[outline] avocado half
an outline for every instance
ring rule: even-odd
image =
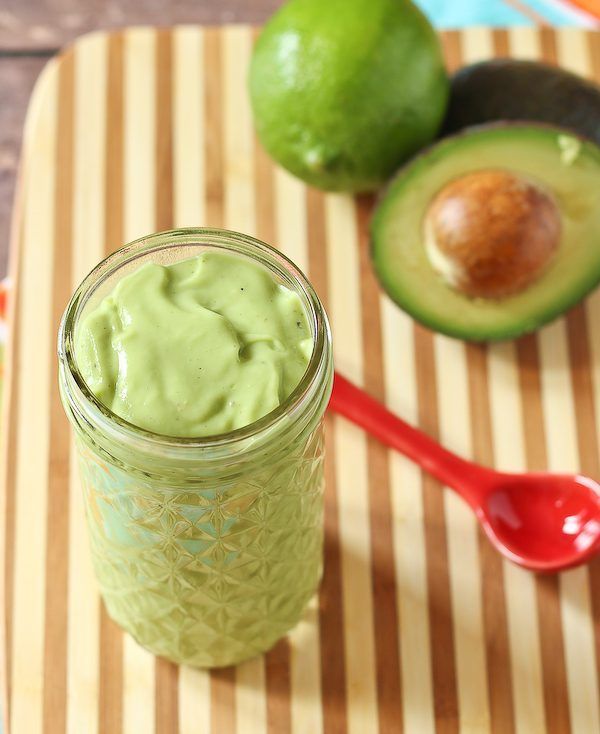
[[[441,135],[453,134],[465,128],[497,120],[535,121],[567,128],[600,144],[600,87],[567,70],[536,61],[509,59],[493,59],[472,64],[459,69],[451,78],[451,95]]]
[[[412,160],[393,179],[376,209],[371,224],[371,252],[374,269],[384,289],[398,305],[426,326],[450,336],[475,341],[501,340],[515,337],[534,330],[557,316],[580,300],[600,282],[600,148],[564,129],[527,123],[501,123],[477,127],[441,141]],[[556,251],[539,276],[522,291],[502,298],[470,297],[449,285],[431,264],[425,248],[424,221],[429,205],[446,184],[469,173],[488,169],[509,171],[536,183],[554,198],[561,220],[560,237]]]

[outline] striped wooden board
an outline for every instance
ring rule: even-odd
[[[367,261],[366,224],[373,201],[311,191],[272,164],[254,140],[244,80],[255,32],[246,26],[215,30],[187,27],[170,30],[139,29],[87,36],[47,67],[35,90],[28,119],[13,244],[14,303],[3,438],[3,471],[4,709],[10,734],[286,734],[493,732],[599,734],[600,561],[556,577],[537,577],[502,561],[483,538],[465,504],[403,458],[393,454],[341,419],[330,420],[327,433],[326,570],[320,598],[292,634],[268,654],[233,669],[209,672],[180,668],[150,655],[121,633],[105,615],[92,575],[73,448],[57,391],[55,337],[59,317],[73,288],[98,260],[122,243],[149,232],[180,225],[215,225],[241,230],[277,244],[310,274],[331,315],[338,369],[463,455],[509,470],[533,469],[576,470],[599,476],[600,356],[600,293],[535,336],[486,348],[447,339],[418,327],[380,293]],[[449,66],[495,55],[545,58],[600,80],[600,37],[573,30],[556,32],[523,28],[508,32],[479,29],[443,35]]]

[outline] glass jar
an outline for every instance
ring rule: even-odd
[[[322,418],[331,392],[333,368],[330,331],[323,307],[305,276],[278,251],[248,236],[221,230],[187,229],[156,234],[133,242],[106,258],[85,278],[68,305],[61,324],[58,343],[60,388],[63,404],[75,434],[95,571],[108,614],[144,647],[175,662],[204,667],[232,665],[268,649],[297,622],[318,585],[322,570],[323,458]],[[297,293],[305,307],[314,342],[313,354],[300,384],[278,408],[256,422],[226,434],[202,438],[175,438],[154,434],[126,422],[100,403],[87,387],[74,358],[75,333],[82,318],[127,274],[148,260],[166,265],[198,254],[207,249],[223,250],[262,264],[280,282]]]

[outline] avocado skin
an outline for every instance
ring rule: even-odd
[[[546,64],[533,61],[505,59],[495,59],[472,64],[461,69],[452,76],[450,101],[442,130],[441,136],[449,135],[464,128],[496,120],[539,121],[564,127],[600,144],[600,87],[568,71]]]
[[[426,18],[412,2],[400,0],[289,0],[267,22],[255,46],[248,78],[250,97],[258,136],[265,149],[282,166],[311,185],[330,191],[362,192],[378,188],[416,151],[433,140],[442,122],[448,98],[449,83],[438,38]]]
[[[588,269],[580,286],[556,299],[547,309],[534,315],[515,317],[512,323],[499,328],[492,321],[485,326],[474,327],[449,319],[442,308],[435,316],[423,308],[419,299],[410,296],[404,290],[397,274],[382,262],[382,253],[388,246],[383,232],[389,213],[389,209],[393,207],[399,185],[411,176],[414,169],[431,158],[438,158],[463,140],[494,131],[519,134],[523,130],[531,129],[558,135],[566,134],[579,139],[586,153],[596,160],[600,171],[600,147],[565,128],[549,124],[524,121],[494,121],[460,130],[431,144],[403,165],[380,193],[369,226],[369,251],[372,268],[380,285],[390,299],[417,322],[433,331],[455,339],[482,344],[516,339],[533,332],[553,321],[591,294],[600,284],[600,259],[596,267]],[[597,239],[589,245],[596,249],[600,248],[600,229]],[[467,301],[478,300],[463,296]],[[443,291],[438,294],[443,300]],[[424,281],[423,288],[429,285]]]

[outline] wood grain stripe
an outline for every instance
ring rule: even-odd
[[[393,542],[398,600],[400,647],[401,654],[403,723],[406,734],[432,734],[435,729],[427,580],[427,567],[421,473],[417,465],[393,451],[389,457],[391,494]],[[380,296],[384,338],[386,402],[390,408],[412,424],[418,424],[418,412],[413,331],[413,321],[385,296]]]
[[[285,239],[288,233],[285,218],[283,228],[279,227],[280,212],[287,202],[282,201],[281,194],[277,193],[278,197],[275,201],[276,192],[274,179],[280,172],[261,144],[255,130],[253,137],[254,147],[254,177],[255,205],[257,228],[257,237],[265,242],[277,247],[285,252]],[[253,34],[253,48],[259,36],[259,29],[255,28]],[[305,222],[306,217],[305,212],[301,212]]]
[[[288,734],[292,730],[290,697],[291,693],[290,666],[290,648],[289,641],[286,636],[278,642],[265,656],[265,674],[267,697],[267,710],[266,715],[267,731],[271,734]]]
[[[325,461],[324,546],[325,567],[320,592],[319,622],[321,643],[320,652],[321,677],[323,709],[323,730],[329,734],[345,734],[348,730],[348,716],[346,658],[344,635],[344,622],[345,612],[342,603],[342,554],[340,540],[339,498],[337,492],[336,447],[334,439],[334,418],[328,414],[325,419],[326,449]]]
[[[304,272],[308,272],[308,259],[306,209],[306,203],[307,189],[299,180],[280,167],[276,166],[274,172],[276,207],[276,245],[301,268]]]
[[[563,639],[559,602],[559,586],[557,577],[540,577],[536,577],[536,587],[544,690],[545,720],[549,734],[570,731],[569,714]],[[529,470],[542,470],[548,467],[541,399],[540,366],[538,347],[534,337],[525,337],[517,343],[520,385],[523,404],[523,433],[525,444],[526,465]],[[551,61],[555,60],[555,46],[553,33],[545,29],[518,33],[510,32],[510,54],[534,60],[543,56],[545,60]]]
[[[594,626],[592,614],[592,594],[600,592],[600,587],[591,587],[589,568],[581,568],[561,575],[562,613],[566,647],[566,659],[571,711],[571,722],[574,730],[584,727],[590,732],[600,730],[600,703],[598,695],[598,668],[600,661],[597,655],[599,644],[598,635],[594,636]],[[565,28],[556,32],[558,60],[564,67],[587,77],[591,71],[586,44],[582,43],[580,31]],[[571,378],[575,376],[573,364],[569,365],[567,347],[563,340],[561,355],[565,381],[558,384],[563,391],[564,408],[572,418],[572,442],[569,448],[572,454],[573,469],[579,469],[583,457],[578,453],[576,439],[578,435],[574,398],[571,388],[578,383],[569,384],[569,367],[571,367]],[[585,348],[585,323],[577,323],[583,317],[583,311],[575,309],[569,322],[561,319],[563,339],[566,339],[567,326],[572,325],[584,338],[580,345]],[[566,453],[567,446],[564,441],[559,444]],[[557,404],[558,396],[554,396],[553,404]],[[553,342],[553,348],[557,349],[558,343]],[[542,341],[546,331],[541,332]]]
[[[319,636],[316,622],[316,604],[312,602],[303,619],[291,633],[266,655],[267,715],[268,731],[277,734],[292,731],[318,734],[322,729],[319,658]],[[255,177],[257,237],[278,247],[302,269],[308,271],[308,259],[306,193],[304,185],[281,168],[275,167],[259,142],[255,138]]]
[[[509,57],[509,44],[508,31],[505,29],[495,29],[492,31],[493,53],[494,57]]]
[[[64,732],[66,728],[67,650],[67,588],[69,551],[68,538],[69,516],[69,489],[70,437],[58,389],[58,362],[53,343],[49,354],[50,378],[49,446],[46,569],[46,578],[50,580],[46,587],[45,616],[44,683],[43,721],[44,732]],[[56,172],[54,239],[61,246],[53,248],[52,279],[52,307],[50,313],[50,330],[53,335],[57,333],[63,309],[70,296],[72,278],[71,271],[72,230],[74,96],[74,63],[73,52],[67,52],[59,67],[58,110],[58,130],[55,168]]]
[[[536,585],[544,690],[545,718],[548,734],[568,734],[570,727],[563,640],[559,603],[558,576],[536,576]],[[523,404],[523,433],[527,470],[532,471],[542,471],[547,469],[547,456],[545,438],[545,429],[542,411],[539,355],[537,343],[534,336],[527,336],[517,342],[520,388]]]
[[[423,500],[430,628],[430,645],[432,662],[433,702],[436,727],[439,734],[448,734],[458,731],[458,704],[455,663],[455,648],[451,609],[446,526],[444,520],[444,499],[440,482],[422,472]],[[415,371],[417,380],[418,411],[419,427],[436,439],[439,431],[437,397],[438,392],[432,334],[421,326],[414,325],[414,338]]]
[[[538,50],[535,58],[542,56],[546,62],[553,64],[557,63],[556,37],[555,32],[548,29],[540,29],[537,34],[537,48]]]
[[[287,640],[281,642],[275,650],[281,658],[277,661],[271,661],[271,653],[267,657],[268,717],[269,729],[275,733],[289,731],[298,732],[309,731],[318,734],[322,731],[321,696],[321,680],[319,662],[319,630],[316,624],[317,606],[315,599],[310,605],[300,624],[291,632]],[[309,255],[307,225],[306,188],[301,182],[279,167],[274,167],[261,147],[257,145],[256,168],[266,174],[257,179],[257,213],[266,212],[270,202],[276,204],[268,220],[270,226],[259,229],[259,236],[266,238],[270,236],[275,244],[302,269],[307,273],[309,264]],[[286,679],[286,664],[289,675]]]
[[[370,538],[371,542],[371,580],[372,584],[378,707],[378,729],[381,734],[402,733],[403,727],[402,694],[400,674],[400,650],[399,646],[396,580],[394,561],[390,475],[388,458],[389,453],[385,446],[372,437],[367,437],[367,448]],[[356,219],[362,323],[362,340],[365,357],[364,366],[364,388],[382,402],[385,394],[381,321],[378,286],[369,261],[368,223],[373,204],[372,198],[365,196],[358,199],[356,205]]]
[[[235,731],[235,718],[236,714],[235,703],[235,668],[225,668],[211,671],[211,732],[214,734],[228,734]]]
[[[542,55],[541,45],[541,40],[545,38],[547,34],[543,29],[536,29],[532,27],[522,26],[510,28],[508,32],[509,50],[509,55],[514,58],[536,60]]]
[[[515,730],[511,678],[511,665],[507,625],[504,574],[505,563],[480,529],[479,536],[479,550],[482,584],[483,616],[487,665],[487,680],[491,731],[501,734]],[[467,345],[467,353],[469,405],[473,440],[473,458],[479,463],[489,466],[494,466],[494,454],[489,397],[489,380],[486,348],[478,345]]]
[[[249,28],[242,26],[226,28],[223,34],[224,130],[225,227],[253,235],[256,231],[256,220],[254,186],[254,137],[244,75],[238,70],[247,68],[252,48],[252,34]],[[266,686],[264,655],[240,664],[236,669],[236,725],[238,734],[265,734],[267,725]]]
[[[174,221],[166,226],[180,227],[203,224],[205,219],[205,158],[204,142],[206,133],[205,118],[205,97],[204,30],[192,27],[180,27],[173,30],[172,106],[173,165],[173,211]],[[178,702],[179,734],[194,734],[210,731],[211,704],[210,699],[210,672],[181,666],[178,673]]]
[[[510,681],[514,706],[516,731],[520,734],[546,731],[545,721],[537,604],[535,589],[535,576],[511,563],[504,563],[504,589],[510,649]],[[519,397],[519,381],[515,345],[511,343],[489,344],[488,351],[490,417],[493,449],[498,470],[519,472],[525,470],[523,426],[521,405]],[[488,640],[494,640],[493,631],[487,628]],[[490,691],[490,696],[493,703],[494,693]],[[492,726],[496,723],[492,714]]]
[[[493,54],[493,45],[494,39],[491,29],[484,27],[471,27],[463,30],[458,37],[459,41],[456,45],[456,49],[452,52],[446,51],[446,57],[451,68],[455,68],[463,63],[468,64],[475,63],[490,58]]]
[[[173,228],[174,212],[174,187],[173,183],[174,151],[173,118],[172,114],[173,102],[173,43],[171,30],[159,30],[156,34],[155,73],[155,117],[156,121],[155,144],[155,227],[158,231]]]
[[[268,730],[274,734],[286,732],[320,734],[323,730],[323,722],[320,667],[319,662],[320,642],[317,599],[313,599],[300,622],[267,658],[266,664],[268,697],[267,703]],[[273,166],[262,148],[257,145],[256,168],[264,172],[257,180],[257,211],[261,222],[261,212],[269,208],[268,202],[275,200],[275,221],[269,216],[269,226],[259,229],[259,237],[273,236],[272,241],[300,267],[306,272],[310,270],[307,218],[307,191],[302,183],[280,168],[276,167],[273,176]]]
[[[490,726],[485,640],[483,624],[482,593],[477,524],[469,506],[456,494],[444,488],[443,494],[448,550],[449,575],[454,633],[460,729],[487,732]],[[460,455],[470,458],[472,453],[472,437],[468,411],[464,406],[464,401],[469,392],[465,344],[437,334],[434,339],[434,346],[438,402],[440,439],[443,444]]]
[[[508,640],[504,586],[504,562],[487,540],[484,533],[479,531],[479,546],[483,606],[484,642],[486,653],[490,727],[492,732],[514,732],[514,715],[511,684],[510,654]],[[487,354],[486,348],[467,344],[466,351],[470,416],[474,460],[485,465],[494,465],[494,457],[489,398]],[[498,42],[505,47],[500,49],[506,53],[507,41],[506,34],[493,33],[489,29],[466,30],[463,36],[463,57],[465,62],[473,63],[495,55]]]
[[[326,444],[325,463],[324,539],[325,551],[324,573],[319,596],[320,605],[319,612],[320,656],[323,731],[329,734],[344,734],[347,730],[347,712],[344,638],[344,610],[342,604],[340,532],[339,523],[339,505],[334,435],[334,419],[327,415],[325,433]],[[324,244],[326,240],[325,211],[324,195],[313,189],[307,189],[307,231],[311,280],[328,313],[330,304],[329,286],[330,274]]]
[[[158,232],[173,228],[173,141],[172,118],[172,34],[170,30],[159,30],[156,37],[155,72],[156,85],[155,100],[156,135],[155,144],[155,168],[156,174],[155,197],[155,228]],[[157,734],[171,734],[179,730],[178,693],[179,666],[163,658],[157,657],[155,661],[155,730]]]
[[[312,734],[321,734],[323,730],[323,721],[321,691],[320,658],[320,641],[318,619],[318,599],[316,596],[309,604],[300,622],[289,634],[290,661],[290,701],[291,731],[296,734],[308,731]]]
[[[3,585],[2,632],[0,662],[2,669],[0,673],[1,697],[1,710],[0,714],[3,727],[7,732],[11,719],[12,697],[12,682],[11,678],[13,642],[12,638],[13,624],[12,616],[14,595],[15,501],[15,454],[18,411],[15,396],[18,392],[18,371],[12,369],[14,362],[12,351],[19,352],[19,328],[18,309],[11,304],[8,311],[11,336],[5,355],[11,366],[10,370],[4,373],[5,381],[3,400],[2,441],[3,445],[2,458],[3,475],[2,480],[2,502],[1,509],[4,518],[3,565]],[[16,258],[16,247],[21,250],[20,244],[16,245],[21,239],[21,233],[12,227],[11,244],[11,258],[13,262]],[[18,273],[15,265],[11,265],[11,273]],[[14,292],[10,301],[17,302]]]
[[[575,407],[578,444],[578,456],[581,469],[595,477],[599,476],[598,447],[598,433],[596,429],[597,407],[594,398],[592,382],[593,366],[589,358],[590,344],[588,340],[587,315],[584,307],[577,307],[569,314],[567,320],[567,334],[571,358],[570,369]],[[600,81],[600,69],[594,69],[594,56],[588,44],[582,42],[581,32],[571,29],[563,29],[556,35],[558,59],[561,65],[584,77],[593,77],[596,70],[596,79]],[[588,565],[588,578],[590,586],[590,598],[595,650],[595,687],[600,676],[600,561],[597,559]],[[597,290],[588,300],[588,312],[592,328],[589,332],[593,337],[593,327],[598,324],[599,295]]]
[[[279,211],[280,202],[275,202],[274,178],[273,163],[255,135],[254,142],[255,201],[257,227],[256,232],[258,238],[283,250],[282,243],[276,225],[276,216]]]
[[[75,155],[73,201],[72,289],[76,288],[82,279],[103,257],[105,245],[104,232],[107,101],[108,44],[105,35],[90,35],[75,48]],[[99,679],[100,675],[99,648],[99,597],[90,557],[88,531],[85,516],[83,497],[77,469],[77,452],[72,444],[69,482],[70,504],[69,545],[78,552],[71,552],[69,560],[69,620],[77,620],[77,624],[68,624],[68,664],[67,731],[72,734],[83,731],[93,733],[99,730]]]
[[[173,65],[171,81],[172,91],[173,180],[176,194],[174,200],[174,222],[176,227],[200,226],[205,223],[205,187],[204,175],[205,161],[204,138],[206,133],[205,120],[205,79],[207,74],[204,62],[204,34],[203,29],[185,26],[173,29]]]
[[[12,682],[11,731],[41,732],[43,723],[44,626],[46,522],[49,440],[48,423],[50,396],[49,374],[38,354],[50,355],[53,341],[49,322],[40,321],[39,314],[51,313],[51,282],[54,233],[55,175],[40,176],[33,172],[40,166],[52,172],[56,154],[56,141],[59,77],[57,63],[47,66],[38,88],[43,84],[44,102],[30,111],[29,123],[37,133],[28,153],[28,172],[25,184],[25,195],[36,216],[26,218],[23,231],[22,274],[18,306],[23,330],[36,334],[36,339],[21,339],[16,357],[20,372],[18,402],[23,416],[29,416],[18,423],[15,450],[15,517],[14,580],[11,670]],[[34,447],[39,461],[31,462],[31,448]]]
[[[575,28],[562,28],[556,30],[553,35],[556,46],[556,59],[561,67],[565,68],[584,77],[590,76],[591,69],[590,67],[587,44],[582,43],[582,32]]]
[[[323,726],[321,700],[321,679],[319,665],[319,629],[317,623],[317,605],[314,599],[300,623],[266,656],[267,702],[267,729],[274,734],[284,734],[288,732],[320,734]],[[264,149],[256,144],[256,202],[258,222],[258,236],[268,242],[273,242],[302,269],[307,273],[309,262],[307,231],[306,190],[302,183],[280,168],[274,168]]]
[[[286,247],[288,234],[287,228],[277,229],[275,224],[276,214],[283,209],[290,213],[295,218],[299,216],[305,221],[305,212],[294,206],[295,200],[288,201],[287,197],[279,192],[275,200],[273,164],[254,135],[254,176],[256,236],[263,241],[278,247],[288,256],[293,257],[294,253]],[[291,708],[291,655],[289,638],[285,637],[265,654],[265,670],[267,731],[271,734],[288,734],[292,731]],[[253,41],[257,40],[255,31]]]
[[[598,693],[590,603],[590,593],[587,567],[582,567],[560,574],[560,604],[569,699],[571,728],[575,732],[584,731],[592,734],[600,729]],[[576,441],[577,434],[569,374],[565,324],[564,318],[539,331],[543,406],[549,466],[550,471],[577,471],[579,462]]]
[[[492,583],[487,574],[486,560],[490,565],[496,563],[496,558],[489,555],[487,545],[481,543],[481,536],[472,513],[465,503],[454,495],[445,493],[445,504],[449,549],[449,564],[453,611],[459,707],[461,730],[490,731],[492,714],[489,695],[497,681],[490,680],[489,676],[498,660],[487,660],[484,622],[494,622],[484,616],[491,607],[484,607],[482,602],[486,584]],[[472,406],[474,387],[468,362],[469,350],[463,343],[436,335],[435,344],[440,417],[440,433],[442,442],[462,455],[469,455],[473,453],[475,434],[484,428],[485,417],[475,412]],[[456,66],[462,58],[467,64],[479,61],[492,55],[492,38],[490,29],[476,27],[467,29],[461,34],[461,42],[452,54],[447,53],[449,65]],[[504,716],[501,723],[508,732],[512,723],[512,713],[509,708],[508,719]],[[461,410],[461,402],[470,394],[471,412]],[[492,612],[503,599],[497,596],[493,600]]]
[[[100,646],[99,655],[100,663],[99,686],[99,701],[98,705],[99,713],[99,732],[109,732],[119,734],[122,730],[122,719],[123,713],[122,704],[123,666],[123,633],[113,620],[109,617],[103,604],[99,610],[100,623],[99,632]]]
[[[337,416],[334,420],[334,433],[337,486],[343,500],[339,505],[339,524],[341,548],[342,600],[344,608],[344,636],[346,671],[346,696],[348,704],[348,731],[352,734],[368,734],[377,730],[378,718],[370,543],[368,480],[366,437],[360,429]],[[325,198],[330,307],[335,358],[338,369],[351,380],[360,385],[363,381],[364,369],[361,329],[360,278],[354,199],[329,193]]]
[[[149,28],[137,28],[126,31],[124,50],[124,136],[125,144],[124,167],[125,178],[124,205],[124,233],[127,242],[152,232],[156,222],[156,148],[157,144],[156,127],[156,55],[157,33]]]
[[[105,237],[104,254],[107,255],[123,244],[123,157],[124,153],[123,116],[123,34],[115,33],[110,36],[108,42],[108,52],[107,85],[110,92],[106,100],[105,165],[105,200],[104,217]],[[99,732],[109,732],[113,734],[121,734],[122,730],[123,641],[123,634],[120,628],[110,619],[102,602],[100,602],[99,657]]]
[[[590,332],[589,318],[584,304],[579,304],[567,316],[567,334],[571,381],[573,394],[577,434],[577,444],[580,470],[590,477],[600,477],[599,438],[592,372],[593,364],[589,336]],[[591,618],[594,630],[596,670],[596,679],[600,678],[599,666],[600,660],[599,638],[600,634],[600,559],[596,558],[591,561],[588,567],[591,595]],[[587,305],[590,310],[599,305],[591,303]]]
[[[146,28],[129,29],[125,35],[124,58],[124,175],[124,237],[127,242],[154,231],[156,224],[156,99],[156,34],[154,30]],[[155,658],[135,642],[128,634],[124,636],[123,714],[123,728],[126,734],[137,731],[152,734],[155,730]]]
[[[205,136],[204,143],[205,178],[205,208],[207,225],[219,227],[224,226],[224,193],[223,176],[224,166],[223,113],[224,101],[222,95],[224,80],[222,54],[222,37],[217,29],[206,29],[204,40],[204,67],[208,72],[206,76],[204,114]],[[233,734],[235,730],[235,668],[210,671],[210,696],[211,730],[212,734]]]
[[[220,32],[216,29],[207,29],[205,33],[204,50],[204,67],[206,71],[205,82],[204,117],[205,136],[204,142],[205,178],[205,188],[204,197],[206,212],[206,222],[208,226],[222,227],[224,222],[223,151],[222,133],[223,129],[223,102],[222,97],[223,75]]]
[[[224,155],[223,177],[225,188],[225,224],[228,228],[240,230],[252,235],[256,230],[255,200],[253,184],[254,178],[254,135],[245,77],[239,70],[248,67],[252,46],[251,30],[243,26],[232,26],[223,30],[223,71],[224,93],[223,101]]]
[[[7,341],[4,354],[4,380],[0,432],[0,515],[3,519],[3,540],[0,544],[1,556],[0,581],[3,597],[0,613],[0,720],[6,732],[11,719],[12,689],[11,673],[12,667],[12,617],[14,592],[15,510],[16,441],[19,410],[17,398],[19,374],[16,356],[19,352],[20,326],[17,284],[19,280],[23,233],[24,180],[29,142],[25,139],[22,152],[14,201],[10,240],[9,282],[14,284],[8,295],[6,319],[7,327]]]
[[[7,733],[12,720],[13,706],[13,693],[14,607],[17,516],[17,455],[19,424],[22,413],[19,398],[21,387],[20,356],[21,352],[22,298],[20,284],[24,282],[23,267],[25,256],[28,206],[32,205],[28,181],[29,177],[39,175],[35,169],[39,165],[47,165],[51,160],[48,155],[39,160],[39,145],[48,146],[47,134],[53,135],[55,121],[53,116],[57,60],[51,60],[44,68],[36,83],[26,117],[17,185],[13,207],[11,226],[9,281],[12,285],[7,298],[7,315],[8,337],[4,355],[4,380],[2,400],[2,424],[0,428],[0,442],[2,450],[0,465],[0,484],[4,530],[2,549],[2,625],[0,659],[0,684],[2,688],[2,707],[1,714]],[[37,131],[49,112],[52,125],[43,132],[44,141],[37,140]],[[42,105],[49,105],[50,109],[44,112]]]
[[[434,705],[434,712],[438,733],[445,734],[458,731],[458,698],[455,662],[455,649],[451,607],[446,525],[444,518],[444,499],[440,483],[423,472],[422,477],[428,593]],[[415,373],[417,377],[418,421],[421,428],[434,437],[438,436],[439,422],[437,399],[438,394],[433,343],[433,338],[430,332],[415,323],[414,336]],[[443,47],[450,72],[457,62],[459,38],[457,33],[447,32],[442,35]]]
[[[105,254],[107,255],[124,244],[124,37],[122,33],[110,34],[108,45],[108,53],[107,84],[110,91],[106,104],[106,134],[105,147],[106,152],[105,171],[106,169],[104,194],[105,200],[104,221],[105,233]]]
[[[587,42],[588,50],[589,68],[588,66],[589,75],[595,79],[600,84],[600,34],[593,32],[588,32],[585,36]]]
[[[201,734],[210,732],[211,709],[210,688],[210,675],[209,671],[182,666],[179,670],[179,728],[174,734]]]

